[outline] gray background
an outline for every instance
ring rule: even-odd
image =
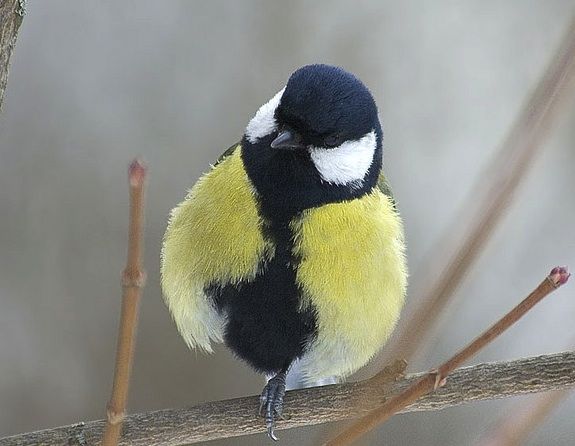
[[[301,1],[185,1],[95,2],[30,0],[15,52],[0,129],[0,436],[103,417],[111,385],[120,291],[119,278],[125,261],[127,212],[126,165],[136,155],[143,155],[151,169],[147,193],[146,266],[149,278],[143,299],[130,403],[131,412],[173,407],[258,393],[263,379],[220,347],[212,357],[187,351],[162,302],[158,282],[158,254],[168,212],[220,152],[240,137],[253,112],[282,87],[292,70],[311,61],[338,64],[356,73],[372,89],[380,108],[385,130],[385,165],[406,223],[412,284],[423,271],[425,259],[433,259],[437,241],[465,205],[474,199],[467,193],[491,158],[557,45],[575,8],[574,0],[532,1]],[[447,357],[524,296],[554,264],[575,264],[574,136],[575,106],[571,105],[558,122],[508,214],[444,318],[415,369],[426,369]],[[471,445],[516,399],[465,406],[434,413],[398,416],[370,437],[369,444],[410,445]],[[557,293],[473,360],[500,360],[565,350],[574,342],[575,303],[572,284]],[[528,445],[573,444],[575,399],[571,397],[530,440]],[[321,437],[318,428],[281,432],[282,444],[307,444]],[[262,435],[220,444],[268,445]]]

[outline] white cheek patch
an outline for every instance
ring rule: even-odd
[[[266,103],[262,105],[248,124],[246,130],[246,137],[250,143],[255,143],[260,139],[272,133],[277,129],[277,125],[274,114],[279,104],[285,88],[281,89],[275,96]]]
[[[337,147],[333,148],[311,147],[310,152],[311,158],[322,179],[329,183],[339,185],[347,185],[360,188],[372,162],[377,145],[377,143],[375,131],[371,131],[360,139],[352,141],[348,141]]]

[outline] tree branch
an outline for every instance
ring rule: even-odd
[[[103,446],[117,446],[124,419],[133,359],[133,354],[136,336],[139,303],[145,280],[145,274],[142,267],[144,203],[144,190],[146,175],[146,169],[142,163],[136,159],[131,164],[128,172],[130,196],[130,207],[128,251],[126,267],[122,274],[122,286],[123,286],[121,311],[112,394],[107,407],[107,422],[102,442]]]
[[[437,410],[473,401],[497,399],[515,395],[562,389],[575,386],[575,352],[565,352],[505,362],[489,363],[457,369],[451,374],[445,386],[419,400],[402,412]],[[229,400],[205,403],[189,408],[163,410],[127,416],[120,444],[124,446],[176,446],[223,438],[259,433],[265,435],[265,426],[257,415],[258,397],[253,396]],[[286,429],[352,419],[381,406],[382,402],[400,393],[425,375],[425,373],[410,375],[393,383],[382,386],[375,385],[373,380],[291,391],[286,394],[285,405],[289,419],[277,421],[277,429]],[[55,446],[94,446],[99,444],[104,427],[104,421],[93,421],[74,425],[13,436],[0,439],[0,446],[46,445]],[[362,400],[364,406],[357,408],[358,398]]]
[[[25,11],[25,0],[2,0],[0,3],[0,110],[1,110],[8,77],[10,60],[16,41],[17,36]]]
[[[555,267],[543,281],[522,301],[504,316],[465,347],[438,367],[425,374],[422,378],[400,394],[384,402],[381,406],[360,419],[334,438],[326,443],[326,446],[346,446],[387,420],[407,406],[414,403],[424,395],[445,385],[447,377],[450,373],[469,359],[508,329],[544,298],[568,281],[570,275],[566,267]]]

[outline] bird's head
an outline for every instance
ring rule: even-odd
[[[316,64],[302,67],[292,74],[285,87],[259,109],[246,128],[245,141],[249,146],[246,157],[249,171],[258,189],[265,189],[272,183],[280,184],[289,194],[299,186],[303,189],[319,184],[326,201],[344,199],[352,190],[355,195],[363,188],[368,189],[373,187],[381,168],[381,144],[382,134],[375,102],[367,87],[353,75],[340,68],[327,65]],[[326,194],[337,194],[330,199]]]
[[[254,143],[273,136],[269,143],[271,148],[279,151],[288,150],[307,151],[324,181],[335,184],[358,183],[362,181],[372,163],[377,146],[381,143],[381,132],[376,104],[371,94],[365,85],[353,75],[338,67],[317,64],[305,66],[294,72],[288,80],[286,87],[260,108],[247,127],[246,136],[249,142]]]

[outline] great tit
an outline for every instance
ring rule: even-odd
[[[268,435],[274,440],[274,420],[281,416],[288,369],[296,362],[308,382],[327,377],[346,377],[369,361],[388,339],[403,306],[407,278],[402,222],[382,170],[382,131],[375,102],[367,87],[353,75],[337,67],[318,64],[301,67],[291,75],[285,87],[260,108],[248,124],[240,142],[231,146],[191,189],[184,201],[172,210],[164,240],[161,259],[162,286],[165,300],[179,331],[188,346],[212,352],[211,342],[225,342],[235,355],[269,378],[260,398],[260,413],[265,419]]]

